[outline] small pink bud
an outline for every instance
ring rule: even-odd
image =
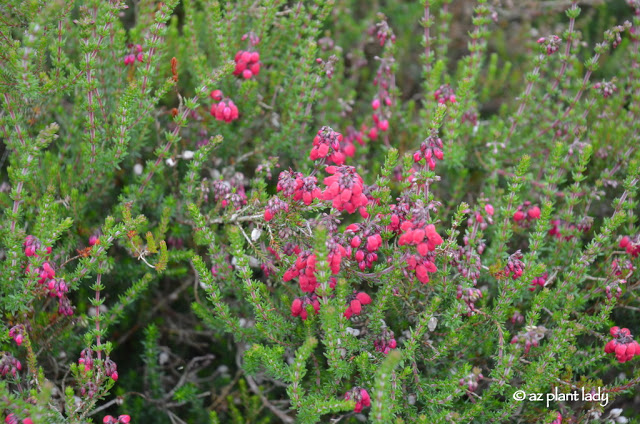
[[[223,94],[221,90],[217,89],[211,92],[210,96],[213,100],[217,101],[221,101],[222,99]]]
[[[380,100],[377,98],[375,98],[372,102],[372,107],[375,111],[376,110],[380,107]]]

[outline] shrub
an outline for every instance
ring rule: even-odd
[[[164,3],[106,1],[27,3],[10,0],[3,4],[0,133],[3,140],[0,231],[1,409],[6,423],[63,422],[355,422],[627,422],[638,408],[632,392],[640,381],[636,268],[639,254],[638,205],[640,106],[640,2],[581,7],[573,0],[563,15],[550,11],[532,19],[522,5],[478,0],[470,17],[452,0],[376,3],[357,1],[260,2],[168,1]],[[470,22],[467,48],[458,47],[454,28],[461,19]]]

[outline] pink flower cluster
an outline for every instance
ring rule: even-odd
[[[317,285],[317,280],[315,274],[316,270],[315,266],[316,262],[316,255],[308,251],[305,251],[300,254],[292,268],[291,268],[284,273],[283,280],[286,282],[290,281],[298,276],[300,289],[304,292],[310,293],[314,292]]]
[[[593,87],[594,89],[599,91],[603,98],[607,98],[611,96],[618,91],[618,89],[616,85],[612,82],[602,81],[602,82],[595,83]]]
[[[316,314],[319,312],[320,306],[319,299],[316,294],[311,294],[313,295],[299,297],[294,299],[291,306],[291,316],[295,317],[300,316],[303,320],[307,320],[308,314],[306,308],[307,305],[312,305],[313,308]]]
[[[382,246],[382,238],[379,232],[373,227],[368,227],[362,224],[350,224],[345,230],[345,236],[350,237],[350,246],[357,251],[355,251],[355,258],[360,269],[371,268],[373,264],[378,258],[376,251]]]
[[[23,244],[25,248],[24,252],[27,257],[38,257],[36,252],[42,248],[42,243],[36,237],[32,235],[27,235]],[[49,246],[45,248],[47,254],[51,254],[53,248]]]
[[[19,324],[12,327],[9,331],[9,337],[13,339],[18,346],[19,346],[23,343],[24,339],[24,328],[23,326]]]
[[[481,290],[476,288],[463,288],[460,284],[457,287],[457,299],[462,299],[467,306],[469,316],[473,315],[477,310],[475,307],[476,302],[483,297]]]
[[[624,236],[619,243],[619,247],[625,249],[627,253],[633,257],[638,257],[640,254],[640,240],[637,240],[640,238],[637,234],[636,236],[632,238],[628,236]]]
[[[50,297],[58,297],[58,311],[61,315],[70,316],[74,314],[69,300],[66,295],[70,289],[63,278],[55,278],[56,274],[51,262],[46,261],[41,266],[34,269],[33,273],[38,276],[38,284],[44,287]],[[32,235],[28,235],[23,244],[25,247],[25,256],[38,256],[35,252],[40,249],[42,245],[40,241]],[[29,265],[27,265],[25,272],[29,275],[32,271]],[[51,253],[51,247],[46,247],[47,254]]]
[[[559,50],[562,39],[556,35],[550,35],[548,38],[542,37],[537,40],[537,43],[544,46],[546,50],[547,55],[551,55]]]
[[[5,424],[18,424],[20,423],[19,419],[17,415],[13,413],[10,413],[5,419]],[[33,420],[31,418],[27,417],[28,418],[24,418],[21,422],[23,424],[34,424]]]
[[[18,371],[22,370],[22,366],[19,360],[7,353],[7,354],[3,353],[0,362],[0,376],[4,378],[7,374],[11,374],[15,378]]]
[[[524,264],[521,260],[523,257],[522,253],[519,250],[512,254],[509,258],[505,267],[505,273],[507,277],[511,276],[510,277],[515,280],[521,277],[523,273],[524,269]]]
[[[311,204],[314,199],[322,199],[322,193],[321,189],[317,187],[317,178],[313,176],[304,177],[302,173],[289,170],[281,172],[279,178],[277,186],[277,191],[282,193],[285,197],[293,197],[294,200],[301,201],[307,206]]]
[[[259,74],[261,65],[259,52],[255,51],[252,52],[240,50],[236,54],[234,59],[236,64],[232,75],[241,76],[245,79],[249,79]]]
[[[456,97],[454,92],[449,83],[441,86],[435,91],[434,96],[435,100],[440,104],[451,103],[456,103]]]
[[[531,206],[531,202],[527,201],[518,207],[517,211],[513,214],[513,220],[518,223],[520,223],[524,221],[529,222],[533,220],[536,220],[540,218],[541,214],[540,208],[537,206]]]
[[[545,285],[548,277],[548,273],[545,272],[540,276],[533,279],[529,288],[530,291],[535,291],[538,285],[539,286],[543,288],[544,288]]]
[[[125,66],[132,65],[137,61],[140,62],[144,62],[144,56],[142,47],[139,43],[135,45],[131,44],[128,46],[131,52],[124,57],[124,62]]]
[[[323,193],[323,199],[332,201],[332,206],[339,211],[345,210],[349,213],[353,213],[358,209],[363,216],[366,212],[366,206],[368,202],[367,196],[363,193],[364,185],[363,180],[353,166],[327,166],[326,170],[331,176],[325,178],[323,182],[327,187]]]
[[[417,246],[418,255],[409,254],[406,258],[407,266],[405,273],[408,271],[416,276],[421,283],[426,284],[431,280],[427,274],[437,272],[437,268],[433,262],[433,258],[431,254],[443,241],[439,234],[437,233],[433,224],[424,225],[423,221],[414,222],[407,220],[400,224],[399,229],[405,232],[400,237],[397,244],[401,246],[406,245]],[[392,225],[395,223],[392,215]]]
[[[210,114],[216,118],[216,120],[223,121],[229,123],[239,118],[239,111],[237,107],[233,101],[227,98],[223,98],[223,94],[221,90],[213,90],[210,95],[212,99],[220,103],[213,103],[210,110]]]
[[[82,350],[80,354],[80,358],[78,362],[82,367],[83,371],[86,372],[92,369],[94,363],[93,354],[94,353],[91,349],[87,348],[86,348]]]
[[[356,403],[353,411],[357,413],[361,412],[364,407],[371,407],[371,401],[370,396],[366,389],[360,387],[356,387],[349,391],[345,395],[345,400],[354,400]]]
[[[397,342],[395,338],[393,330],[384,327],[380,335],[375,338],[374,342],[374,346],[375,350],[384,354],[389,354],[389,352],[397,347]]]
[[[278,212],[283,210],[288,213],[289,208],[288,204],[282,200],[276,197],[272,197],[268,202],[264,214],[264,218],[267,222],[271,221]]]
[[[436,163],[436,159],[443,160],[443,142],[437,135],[433,134],[425,139],[421,144],[420,149],[413,154],[414,163],[420,163],[424,160],[432,171],[435,169]]]
[[[400,237],[398,241],[398,245],[416,245],[418,253],[423,256],[426,256],[428,252],[435,250],[437,246],[443,243],[442,239],[436,231],[435,226],[432,224],[427,225],[423,228],[414,228],[414,223],[410,221],[406,221],[401,224],[400,228],[405,232]]]
[[[103,424],[128,424],[132,421],[129,415],[120,415],[117,419],[110,415],[108,415],[103,418]]]
[[[465,386],[469,392],[473,392],[477,390],[479,383],[484,377],[479,368],[474,368],[471,373],[467,375],[459,380],[459,386]]]
[[[554,237],[559,240],[567,241],[572,239],[575,235],[569,233],[577,230],[583,232],[587,232],[590,230],[592,222],[589,218],[583,220],[579,223],[577,225],[560,219],[552,220],[551,222],[552,228],[548,232],[549,235]]]
[[[119,376],[118,377],[117,367],[116,363],[109,358],[107,357],[104,362],[104,367],[105,375],[106,375],[112,379],[113,381],[117,381]]]
[[[615,353],[617,359],[619,363],[623,363],[629,361],[635,356],[640,354],[640,346],[637,341],[633,340],[633,336],[631,334],[629,329],[625,328],[620,329],[617,325],[610,329],[610,335],[615,338],[608,342],[604,349],[606,353]]]
[[[372,300],[370,296],[363,292],[356,292],[347,298],[348,306],[345,312],[344,311],[344,316],[348,319],[355,315],[359,315],[362,310],[362,306],[370,304]]]
[[[247,198],[243,182],[240,178],[235,178],[235,177],[230,180],[215,180],[211,183],[211,187],[205,187],[205,199],[208,200],[208,193],[212,193],[214,202],[219,203],[225,209],[229,204],[233,204],[236,210],[247,203]]]
[[[341,143],[343,139],[343,135],[335,131],[331,128],[327,126],[323,126],[318,132],[313,141],[313,146],[309,158],[314,161],[325,158],[329,161],[337,165],[342,165],[345,159],[345,155],[341,150]]]
[[[524,353],[526,354],[530,351],[531,347],[538,347],[540,342],[544,337],[546,330],[546,328],[542,326],[535,327],[527,327],[527,330],[513,337],[510,343],[520,347],[523,341],[524,343]]]

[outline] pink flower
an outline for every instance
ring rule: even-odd
[[[635,356],[640,354],[640,346],[637,341],[634,340],[629,329],[625,328],[620,329],[619,327],[615,326],[610,329],[610,333],[614,338],[606,344],[604,349],[605,353],[615,353],[618,362],[623,363],[629,361]]]
[[[236,64],[233,74],[237,76],[241,76],[245,79],[249,79],[259,74],[261,65],[259,52],[252,52],[240,50],[235,56],[235,60]]]
[[[324,179],[324,183],[327,187],[323,194],[324,200],[331,200],[334,208],[340,211],[346,210],[349,213],[353,213],[359,208],[368,204],[368,200],[363,191],[364,186],[362,178],[357,173],[354,167],[348,166],[342,166],[338,167],[332,166],[327,166],[326,171],[333,175]]]

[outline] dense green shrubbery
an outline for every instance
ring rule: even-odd
[[[557,2],[539,2],[536,17],[525,5],[478,0],[469,16],[468,2],[267,1],[151,1],[21,2],[9,0],[1,5],[0,136],[3,142],[0,199],[1,413],[6,422],[261,422],[443,422],[627,422],[638,419],[634,391],[640,379],[637,343],[640,231],[637,227],[640,129],[640,5],[637,0],[580,8],[575,0],[560,14]],[[606,393],[606,402],[587,402],[582,393]]]

